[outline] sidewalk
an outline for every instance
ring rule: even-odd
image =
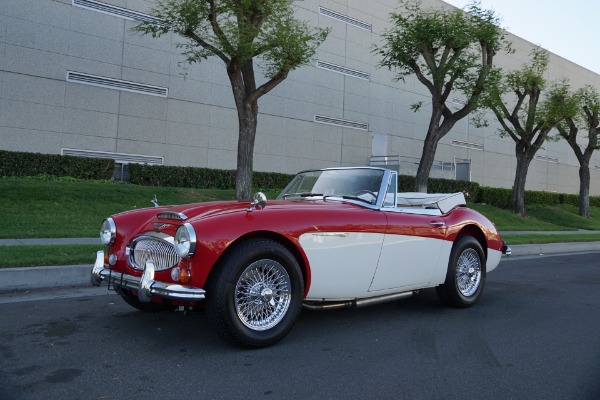
[[[81,265],[28,267],[8,268],[0,269],[0,294],[15,291],[23,291],[43,289],[52,289],[72,287],[85,287],[90,286],[90,272],[94,261],[91,257],[89,264]],[[600,241],[594,242],[581,242],[519,245],[510,246],[512,250],[512,256],[503,256],[503,260],[521,256],[540,256],[552,254],[586,252],[595,251],[600,252]],[[99,238],[60,238],[58,239],[0,239],[0,246],[31,245],[58,245],[81,244],[97,244],[101,246]],[[579,234],[600,234],[600,231],[580,231],[534,232],[501,232],[505,234],[525,234],[529,233],[544,234],[558,234],[562,233]]]
[[[84,245],[89,244],[96,245],[94,244],[102,245],[99,236],[94,238],[47,238],[25,239],[0,239],[0,246],[34,245]]]

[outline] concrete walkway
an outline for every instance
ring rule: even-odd
[[[45,289],[52,289],[82,287],[90,287],[90,273],[94,260],[91,255],[89,264],[81,265],[4,268],[0,269],[0,296],[5,297],[17,292]],[[512,246],[512,256],[503,256],[503,260],[523,256],[542,256],[552,254],[565,254],[581,252],[600,252],[600,236],[597,242],[582,242],[516,245]],[[100,238],[62,238],[58,239],[0,239],[0,246],[29,245],[58,245],[81,244],[97,244],[101,247]],[[506,234],[522,234],[526,233],[545,234],[559,233],[586,234],[600,234],[600,231],[582,231],[532,232],[502,232]]]
[[[95,244],[102,245],[99,236],[94,238],[46,238],[24,239],[0,239],[0,246],[34,245],[76,245]]]

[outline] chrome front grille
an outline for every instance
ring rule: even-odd
[[[156,270],[166,270],[178,264],[181,260],[175,249],[174,244],[163,239],[151,236],[139,236],[131,243],[129,256],[130,264],[137,269],[143,270],[145,265],[148,260],[152,260]]]

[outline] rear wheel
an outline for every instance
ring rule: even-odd
[[[482,293],[485,283],[486,276],[485,265],[485,256],[481,245],[476,239],[471,236],[461,236],[453,245],[450,258],[445,283],[435,288],[439,297],[447,305],[460,308],[470,306],[475,303]]]
[[[206,311],[218,334],[227,341],[246,347],[263,347],[271,345],[282,339],[292,328],[300,312],[304,288],[303,278],[297,260],[285,247],[274,241],[263,239],[254,239],[242,243],[234,248],[219,265],[215,275],[211,277],[207,287],[206,304]]]

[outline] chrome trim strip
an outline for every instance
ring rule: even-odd
[[[96,261],[91,272],[91,284],[99,287],[102,281],[106,281],[111,285],[138,290],[138,295],[141,302],[149,301],[150,297],[155,296],[171,299],[193,301],[205,299],[205,290],[200,288],[167,283],[154,280],[154,271],[153,266],[148,265],[151,261],[147,262],[142,277],[138,277],[127,274],[122,274],[114,272],[104,266],[104,251],[98,251]]]
[[[445,226],[445,222],[441,221],[432,221],[428,224],[431,226],[435,228],[443,227]]]
[[[348,237],[349,235],[349,233],[345,232],[315,232],[314,231],[313,236],[317,236],[336,237]]]

